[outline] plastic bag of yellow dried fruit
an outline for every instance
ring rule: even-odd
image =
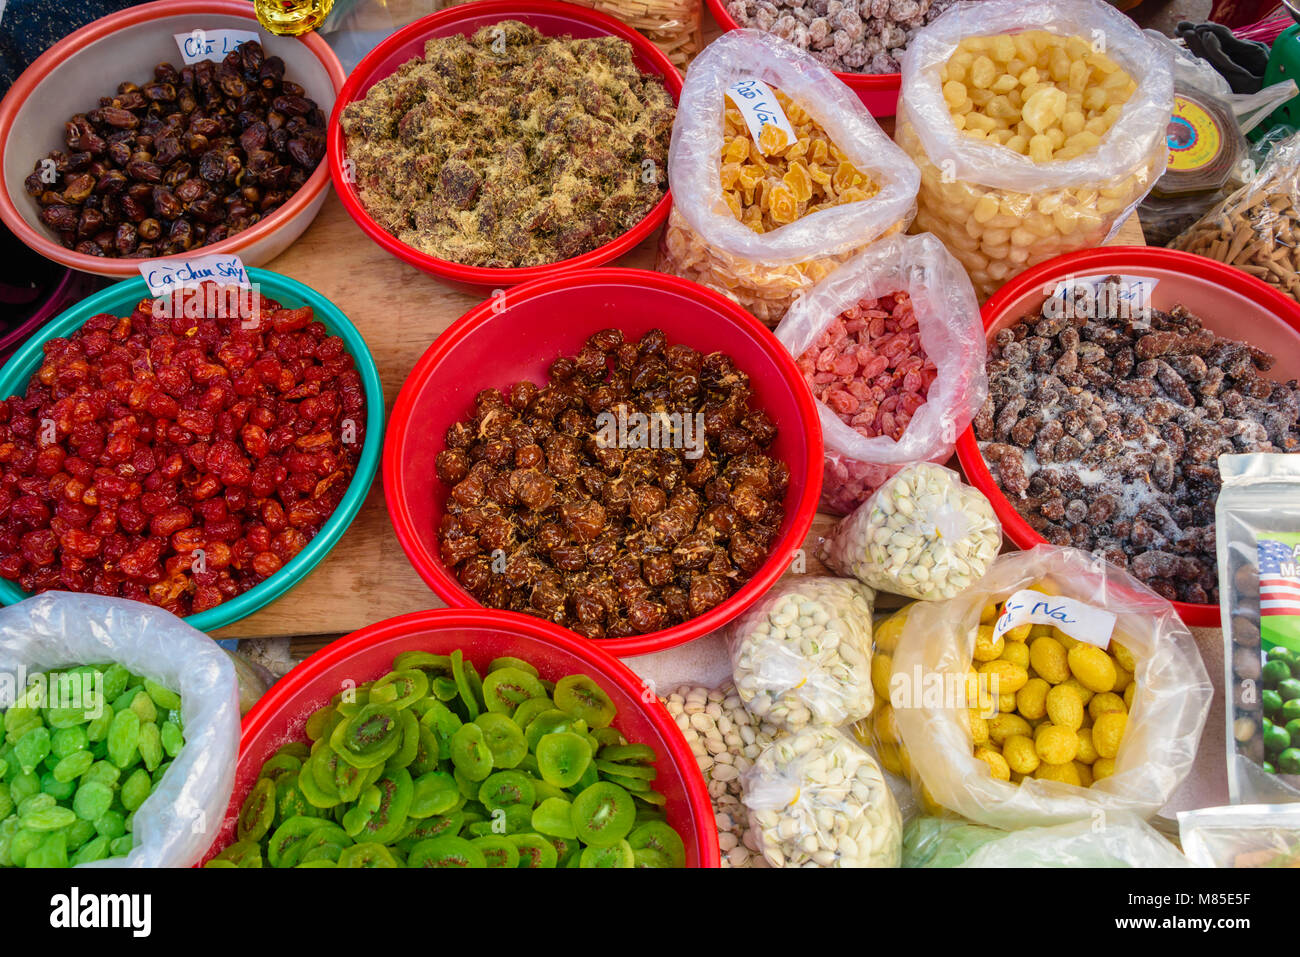
[[[795,297],[879,237],[905,230],[914,212],[920,173],[907,157],[883,132],[855,94],[804,51],[771,34],[753,30],[729,31],[709,45],[691,65],[679,102],[669,153],[669,181],[675,198],[658,257],[657,269],[688,278],[727,294],[771,327],[779,321]]]
[[[897,140],[922,170],[915,228],[937,234],[967,268],[982,301],[1023,270],[1062,253],[1099,246],[1111,236],[1164,172],[1168,153],[1166,131],[1174,100],[1170,57],[1125,16],[1101,0],[986,0],[978,4],[958,4],[915,36],[904,54]]]
[[[1212,686],[1192,637],[1169,603],[1122,570],[1082,550],[1042,545],[1032,550],[1001,556],[977,586],[946,602],[917,602],[876,627],[872,679],[878,702],[872,717],[854,727],[859,739],[870,737],[886,769],[910,778],[922,803],[931,813],[953,812],[977,823],[1004,828],[1044,826],[1115,810],[1154,816],[1190,770],[1209,707]]]

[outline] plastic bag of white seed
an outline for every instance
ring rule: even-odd
[[[826,565],[838,574],[849,575],[880,591],[930,601],[952,598],[979,580],[997,556],[1002,543],[1001,526],[986,496],[962,482],[955,472],[931,463],[920,463],[903,468],[830,532],[822,543],[819,555]]]
[[[1194,639],[1169,602],[1121,569],[1079,549],[1044,546],[1001,556],[976,586],[945,602],[919,602],[909,607],[894,656],[890,692],[894,728],[906,752],[914,790],[933,814],[944,808],[978,824],[1007,829],[1049,825],[1127,810],[1148,819],[1162,808],[1191,769],[1210,706],[1212,687]],[[1121,673],[1111,656],[1133,666]],[[984,754],[1001,748],[1000,760]]]
[[[920,173],[882,130],[853,91],[805,51],[768,33],[743,29],[724,33],[692,62],[679,102],[667,161],[675,199],[655,268],[704,284],[732,298],[771,327],[777,323],[795,297],[880,236],[905,230],[912,218]]]
[[[896,867],[900,865],[902,821],[898,806],[876,761],[847,735],[827,726],[811,725],[769,743],[742,779],[744,798],[761,853],[772,867]]]
[[[840,515],[849,513],[903,465],[920,461],[947,462],[957,439],[983,405],[988,392],[985,337],[975,292],[963,267],[933,235],[889,236],[863,251],[796,300],[774,332],[794,357],[815,395],[824,438],[826,462],[822,496],[823,507]]]
[[[732,624],[730,642],[734,684],[748,712],[791,732],[812,723],[839,725],[869,716],[873,705],[870,664],[873,590],[855,581],[828,577],[788,579],[775,586],[763,599]]]

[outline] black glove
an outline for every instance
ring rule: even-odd
[[[1252,94],[1261,91],[1271,49],[1264,43],[1236,38],[1227,26],[1211,22],[1196,24],[1184,21],[1177,24],[1176,32],[1193,54],[1208,61],[1229,83],[1235,94]]]

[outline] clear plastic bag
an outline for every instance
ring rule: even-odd
[[[885,434],[867,438],[819,400],[818,409],[825,443],[826,461],[822,498],[824,507],[843,515],[853,510],[903,464],[921,461],[945,462],[951,457],[957,438],[983,405],[988,389],[985,362],[985,337],[976,296],[964,269],[934,236],[924,234],[917,236],[891,236],[874,243],[796,299],[774,333],[797,360],[818,343],[845,312],[865,300],[876,300],[901,292],[909,297],[922,350],[938,372],[926,395],[897,440]],[[882,397],[880,408],[885,411],[889,400]]]
[[[810,287],[859,250],[885,235],[906,229],[914,212],[919,173],[903,152],[883,132],[857,96],[809,54],[772,35],[754,30],[733,30],[713,41],[691,64],[679,102],[669,154],[669,178],[675,198],[655,268],[697,281],[730,296],[771,327],[779,321],[799,290]],[[854,166],[871,177],[880,190],[869,199],[818,210],[769,232],[759,234],[737,219],[724,197],[720,175],[726,90],[737,81],[752,77],[783,93],[805,110]]]
[[[873,591],[855,581],[826,577],[798,578],[783,580],[731,626],[730,645],[734,684],[748,712],[791,732],[812,723],[839,725],[869,716],[873,705],[870,664]]]
[[[1126,810],[1148,818],[1158,812],[1191,769],[1213,690],[1192,635],[1168,602],[1122,570],[1080,550],[1041,545],[1030,551],[1001,555],[977,586],[946,602],[910,605],[892,661],[891,715],[914,785],[928,808],[950,810],[974,822],[1007,829],[1048,825]],[[1000,601],[1035,585],[1116,616],[1110,643],[1121,642],[1134,658],[1133,681],[1135,687],[1112,774],[1086,787],[1028,776],[1018,784],[995,779],[989,765],[973,755],[973,724],[967,690],[979,626],[989,602]]]
[[[1190,863],[1178,850],[1140,817],[1121,813],[1107,816],[1100,824],[1085,820],[1044,827],[1033,827],[1011,832],[940,818],[922,818],[913,822],[904,833],[903,867],[962,867],[1119,868],[1190,867]]]
[[[956,5],[916,35],[904,54],[897,140],[918,165],[922,175],[915,228],[935,233],[966,267],[982,301],[1005,282],[1034,265],[1066,252],[1103,245],[1162,175],[1168,158],[1167,128],[1173,105],[1173,74],[1170,55],[1147,38],[1133,21],[1102,0],[986,0]],[[964,38],[1015,33],[1041,29],[1057,35],[1079,36],[1103,49],[1137,84],[1137,90],[1097,147],[1072,159],[1039,163],[1006,147],[967,136],[955,126],[942,90],[941,72]]]
[[[132,832],[136,843],[129,855],[85,865],[100,867],[190,867],[203,857],[222,821],[232,792],[240,735],[239,694],[234,667],[223,650],[205,635],[160,608],[129,600],[51,591],[0,610],[0,675],[33,674],[63,667],[114,662],[181,695],[185,742],[157,789],[136,811]]]
[[[1243,805],[1178,812],[1180,840],[1184,853],[1195,866],[1221,868],[1300,867],[1300,806],[1293,805]]]
[[[901,859],[901,814],[876,761],[849,737],[831,727],[811,725],[770,743],[742,778],[743,795],[762,855],[773,867],[898,867]]]
[[[1219,456],[1218,465],[1223,484],[1216,503],[1216,535],[1227,705],[1225,709],[1228,789],[1232,804],[1300,802],[1300,729],[1291,724],[1295,714],[1283,695],[1300,676],[1300,608],[1294,599],[1300,582],[1295,560],[1300,551],[1300,513],[1295,506],[1300,492],[1300,457],[1294,454],[1258,453]]]
[[[1001,526],[987,498],[975,488],[965,485],[955,472],[933,463],[919,463],[901,469],[850,515],[838,523],[822,543],[819,556],[827,566],[841,575],[850,575],[877,590],[928,601],[944,600],[961,593],[980,579],[997,556],[1002,543]]]
[[[1294,299],[1300,297],[1300,133],[1275,147],[1255,178],[1232,194],[1171,243],[1171,248],[1198,254],[1236,267],[1268,283]]]

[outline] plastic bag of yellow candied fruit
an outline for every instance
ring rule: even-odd
[[[915,230],[933,232],[966,267],[982,302],[1013,276],[1050,257],[1106,243],[1164,172],[1167,158],[1167,125],[1173,102],[1172,66],[1168,54],[1146,37],[1132,21],[1102,0],[988,0],[954,7],[915,36],[904,56],[896,138],[922,171]]]
[[[669,157],[669,174],[674,200],[656,268],[705,284],[734,299],[770,326],[777,324],[794,297],[880,237],[905,230],[913,214],[920,173],[876,123],[855,94],[807,53],[771,34],[748,29],[725,33],[692,62],[679,103]],[[779,125],[765,125],[756,142],[740,110],[726,94],[731,85],[747,79],[759,80],[772,90],[794,136]]]

